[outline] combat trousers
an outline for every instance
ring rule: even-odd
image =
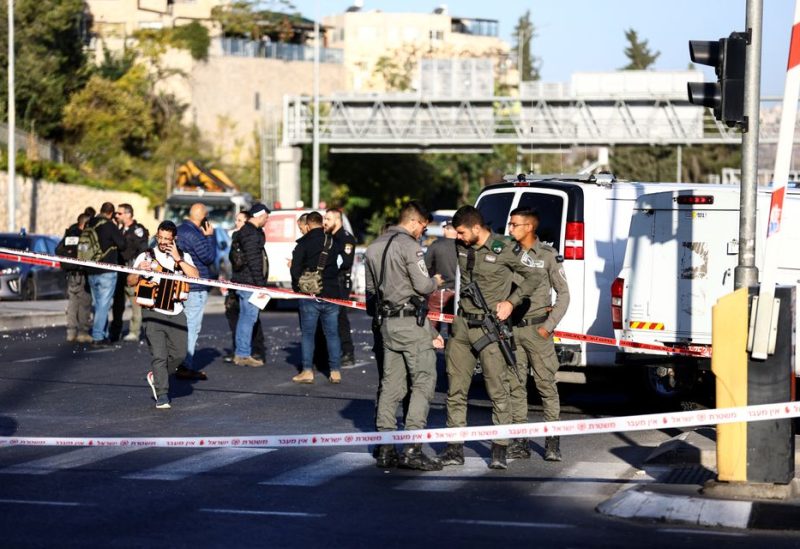
[[[186,356],[187,350],[188,334],[186,317],[183,312],[177,315],[166,315],[146,308],[143,312],[144,331],[152,356],[152,368],[157,396],[167,394],[169,387],[169,374],[174,374]]]
[[[481,328],[469,328],[464,317],[456,316],[453,323],[453,332],[447,343],[446,352],[446,366],[448,378],[447,415],[447,427],[465,427],[467,423],[467,415],[468,395],[476,362],[471,347],[485,335]],[[492,420],[495,425],[511,424],[511,414],[509,392],[509,376],[513,376],[506,364],[498,345],[492,344],[485,347],[480,353],[480,358],[487,392],[492,402]],[[508,445],[508,440],[496,440],[496,444],[504,446]]]
[[[436,379],[436,355],[432,344],[433,337],[431,329],[427,321],[423,327],[418,326],[414,317],[385,318],[381,331],[383,342],[383,374],[381,379],[378,399],[376,424],[379,431],[397,430],[397,408],[408,392],[407,378],[411,378],[410,399],[405,424],[407,430],[421,429],[425,428],[431,401],[435,393]]]
[[[92,328],[91,317],[92,300],[87,280],[86,274],[79,271],[71,271],[67,273],[67,292],[68,300],[66,320],[67,322],[67,333],[72,335],[83,334],[88,334]]]
[[[559,367],[552,336],[547,339],[541,337],[537,330],[543,324],[535,324],[514,329],[517,363],[518,369],[522,374],[527,374],[528,366],[532,369],[536,387],[543,404],[543,417],[545,421],[558,421],[560,416],[560,403],[556,380],[556,373]],[[517,379],[510,380],[513,423],[524,423],[527,419],[527,392],[523,384],[521,391]],[[523,405],[525,419],[519,421]],[[523,380],[528,376],[524,375]]]

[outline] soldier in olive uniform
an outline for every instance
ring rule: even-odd
[[[444,347],[443,338],[433,330],[425,315],[426,297],[442,283],[441,277],[429,277],[419,239],[427,225],[427,212],[421,204],[411,201],[400,211],[399,225],[391,227],[368,247],[366,254],[367,277],[366,282],[368,302],[374,303],[373,313],[381,324],[384,362],[378,398],[376,423],[378,431],[392,431],[397,429],[396,410],[408,391],[407,378],[410,378],[410,402],[405,422],[407,431],[426,428],[430,403],[435,393],[436,379],[436,357],[434,349]],[[439,461],[422,453],[421,444],[407,444],[399,457],[393,445],[380,445],[377,450],[377,466],[383,468],[397,466],[404,468],[428,471],[442,469]]]
[[[500,321],[505,321],[524,298],[530,296],[541,282],[543,273],[533,267],[533,261],[513,239],[493,233],[484,223],[481,213],[472,206],[464,206],[457,211],[452,222],[458,234],[458,260],[462,287],[471,281],[476,282],[489,306]],[[459,300],[459,312],[453,323],[453,333],[447,344],[446,360],[449,385],[447,401],[447,427],[466,427],[467,399],[475,363],[474,346],[485,334],[480,325],[485,315],[468,297]],[[495,425],[511,423],[509,396],[509,376],[513,377],[496,342],[484,347],[479,353],[488,394],[492,402],[492,418]],[[438,455],[443,465],[460,465],[464,463],[463,442],[449,445]],[[492,458],[489,468],[506,469],[506,439],[492,442]],[[516,288],[512,289],[512,276],[516,273],[522,278]]]
[[[558,421],[560,413],[559,395],[556,383],[556,373],[559,366],[552,335],[557,325],[565,314],[570,301],[569,290],[562,264],[564,260],[553,247],[540,241],[536,233],[539,223],[538,213],[528,208],[517,208],[510,213],[509,231],[532,259],[534,268],[545,273],[544,282],[537,287],[533,294],[515,309],[512,315],[519,370],[525,373],[528,365],[532,368],[535,384],[543,404],[544,421]],[[512,377],[510,381],[512,423],[527,423],[527,387]],[[527,439],[513,439],[509,445],[508,454],[509,458],[524,458],[531,457]],[[545,439],[545,461],[561,461],[559,437],[552,436]],[[551,289],[556,290],[556,302],[552,302]]]

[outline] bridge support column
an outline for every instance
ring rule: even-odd
[[[275,156],[278,168],[278,178],[277,199],[284,208],[294,208],[296,204],[301,198],[300,174],[302,155],[302,150],[300,147],[280,146],[276,148]]]

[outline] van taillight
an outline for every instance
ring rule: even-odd
[[[622,330],[622,308],[624,285],[624,279],[620,278],[616,278],[612,284],[611,289],[611,306],[612,324],[614,330]]]
[[[584,224],[581,222],[568,222],[566,225],[565,237],[564,256],[565,259],[580,260],[584,260]]]
[[[695,195],[682,195],[677,197],[677,203],[684,205],[709,205],[714,204],[714,197],[705,195],[701,196]]]

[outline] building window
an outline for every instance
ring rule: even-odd
[[[444,38],[444,32],[441,30],[432,30],[429,32],[429,36],[432,41],[442,41]]]

